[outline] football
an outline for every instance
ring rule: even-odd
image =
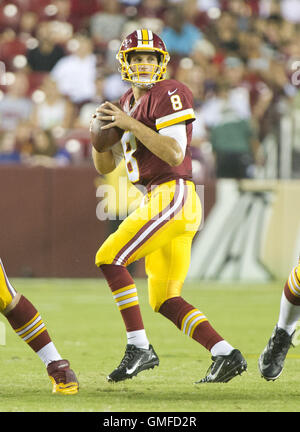
[[[105,152],[111,149],[122,137],[124,131],[116,126],[105,130],[100,129],[102,126],[111,122],[101,120],[94,115],[91,121],[90,125],[90,129],[91,141],[94,148],[100,153]],[[114,105],[121,109],[120,103],[114,102]]]

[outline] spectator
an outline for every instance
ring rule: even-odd
[[[9,131],[10,132],[4,132],[0,137],[0,164],[9,163],[17,163],[21,162],[21,157],[19,152],[17,151],[15,143],[15,137],[13,132]]]
[[[140,5],[138,9],[138,15],[141,17],[159,18],[159,20],[164,13],[165,13],[166,9],[166,7],[163,1],[164,0],[143,0]]]
[[[0,101],[0,130],[9,131],[14,131],[17,127],[20,121],[29,119],[32,111],[33,105],[32,100],[28,96],[29,83],[27,74],[23,71],[19,71],[14,74],[14,82],[8,86],[8,90]]]
[[[118,100],[129,88],[130,87],[128,83],[121,80],[120,75],[119,73],[111,73],[106,75],[105,79],[104,77],[103,90],[104,97],[106,100],[113,101]]]
[[[43,102],[35,104],[32,115],[32,122],[34,127],[50,131],[56,127],[60,127],[64,129],[69,129],[72,125],[74,112],[74,108],[71,102],[67,98],[62,96],[58,90],[56,82],[49,76],[45,76],[41,89],[46,97]]]
[[[121,95],[124,94],[129,87],[129,85],[121,80],[119,74],[107,74],[105,77],[98,76],[95,83],[96,91],[94,97],[88,102],[82,105],[80,109],[78,117],[76,121],[76,127],[82,127],[89,128],[90,121],[93,114],[94,114],[97,107],[106,100],[113,101],[118,101]]]
[[[220,8],[220,0],[198,0],[198,7],[200,11],[205,11],[206,13],[209,9],[214,8]]]
[[[99,4],[98,0],[71,0],[70,20],[76,32],[80,31],[83,29],[88,29],[89,27],[90,17],[94,14],[99,10]]]
[[[280,4],[280,8],[282,16],[285,20],[295,23],[300,23],[300,12],[299,1],[297,0],[281,0]]]
[[[96,65],[96,56],[93,52],[93,45],[91,40],[86,36],[77,34],[73,41],[75,45],[74,53],[67,56],[58,61],[51,73],[51,75],[56,82],[59,90],[62,94],[69,97],[76,105],[92,99],[95,93]]]
[[[177,70],[176,69],[175,79],[187,85],[192,92],[194,97],[195,106],[199,105],[204,98],[204,92],[203,94],[204,89],[205,73],[203,68],[199,65],[195,65],[192,60],[193,59],[187,58],[183,58],[179,63]]]
[[[163,1],[164,0],[145,0],[139,5],[138,12],[137,16],[141,24],[141,28],[150,28],[154,33],[159,34],[161,33],[164,26],[164,22],[162,18],[164,15],[167,8]],[[128,32],[123,28],[123,33]]]
[[[235,98],[230,98],[230,89],[229,85],[223,83],[218,86],[217,95],[213,98],[205,103],[200,111],[209,133],[209,139],[211,143],[216,157],[217,177],[222,178],[248,178],[253,177],[254,173],[253,171],[255,158],[258,157],[259,147],[250,119],[248,109],[245,110],[237,104]]]
[[[162,39],[165,41],[167,49],[171,56],[173,54],[181,56],[188,56],[192,51],[196,42],[203,37],[203,36],[199,29],[195,26],[186,21],[184,18],[183,8],[180,6],[174,6],[167,10],[166,17],[166,26],[163,30],[161,34]]]
[[[32,153],[26,161],[29,165],[51,167],[65,165],[69,164],[71,158],[69,154],[65,149],[57,147],[53,138],[50,133],[41,129],[34,129],[32,135]]]
[[[60,46],[54,43],[51,37],[50,27],[51,23],[47,22],[43,22],[38,25],[37,34],[38,46],[34,48],[27,51],[27,59],[28,65],[32,71],[46,72],[50,72],[59,60],[64,57],[65,53],[64,49]]]
[[[32,126],[30,122],[28,121],[21,121],[15,131],[15,147],[20,154],[23,162],[24,161],[25,161],[32,152],[33,145],[32,142]]]
[[[216,20],[216,24],[209,27],[208,35],[207,36],[212,43],[218,48],[225,57],[231,55],[236,55],[238,52],[240,47],[239,45],[238,34],[237,18],[229,13],[225,12]]]
[[[224,80],[228,83],[229,87],[228,92],[228,96],[230,100],[231,105],[239,115],[240,118],[246,119],[250,119],[251,115],[250,97],[249,90],[247,84],[244,80],[245,74],[245,64],[237,57],[226,57],[224,64],[224,72],[223,76]]]
[[[33,11],[24,11],[24,12],[21,17],[19,30],[20,36],[23,40],[33,36],[35,35],[38,24],[38,20],[39,18],[37,13]]]
[[[90,22],[90,30],[92,38],[95,43],[105,47],[109,41],[115,39],[119,39],[122,32],[122,29],[126,21],[126,16],[122,14],[120,2],[117,0],[102,0],[101,4],[102,6],[102,10],[91,17]]]
[[[105,101],[103,92],[104,86],[104,81],[102,76],[97,77],[95,85],[96,89],[94,97],[88,102],[82,105],[79,111],[79,114],[75,122],[75,128],[88,128],[93,114],[95,113],[96,109],[99,105]]]

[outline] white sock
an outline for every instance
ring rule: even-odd
[[[214,345],[211,349],[210,351],[212,355],[213,356],[228,355],[234,349],[227,341],[223,340]]]
[[[280,311],[277,326],[283,329],[290,335],[292,334],[296,327],[296,323],[300,318],[300,306],[294,305],[288,301],[283,291],[280,306]]]
[[[127,338],[128,344],[132,344],[140,348],[148,349],[149,347],[149,342],[147,338],[146,333],[144,329],[135,331],[129,332],[127,332]]]
[[[38,351],[37,350],[37,354],[45,364],[46,366],[53,361],[63,360],[62,359],[62,358],[58,352],[53,342],[50,342]]]

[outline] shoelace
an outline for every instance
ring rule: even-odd
[[[126,348],[125,354],[122,360],[121,361],[120,366],[119,364],[118,368],[125,366],[127,366],[128,362],[132,360],[134,356],[134,347],[129,347],[131,348]]]
[[[212,357],[212,363],[208,368],[206,374],[206,376],[202,379],[199,381],[204,382],[208,381],[208,376],[209,374],[212,370],[215,364],[216,364],[216,360]]]
[[[282,345],[284,344],[285,346],[285,342],[281,341],[282,337],[279,333],[275,334],[273,341],[272,353],[276,356],[280,354],[281,354],[282,350]],[[287,350],[292,345],[291,340],[289,340],[288,343]]]

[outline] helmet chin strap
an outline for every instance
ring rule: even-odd
[[[149,89],[153,87],[156,83],[146,83],[144,84],[140,83],[136,83],[132,82],[132,86],[133,85],[138,88],[145,89]]]

